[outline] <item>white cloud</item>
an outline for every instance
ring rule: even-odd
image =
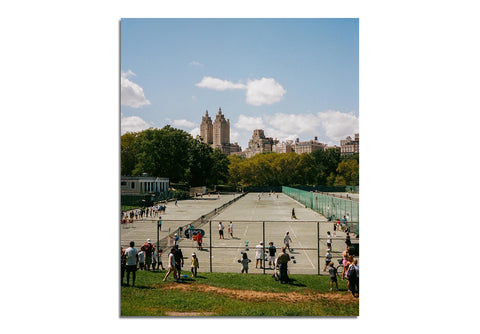
[[[336,142],[339,142],[340,140],[359,132],[359,118],[352,113],[343,113],[339,111],[327,111],[325,112],[318,112],[317,115],[318,119],[319,119],[327,137]]]
[[[312,114],[290,114],[278,113],[273,116],[265,116],[266,121],[270,126],[283,135],[288,133],[292,134],[292,132],[305,136],[315,136],[318,132],[318,128],[321,123],[320,119]]]
[[[233,126],[238,132],[238,140],[243,149],[247,148],[247,143],[251,138],[254,129],[264,129],[265,136],[275,138],[281,141],[300,139],[300,141],[305,141],[312,140],[317,135],[318,141],[323,142],[329,145],[340,145],[340,140],[359,132],[358,117],[351,113],[343,113],[339,111],[326,111],[326,112],[295,114],[278,113],[272,116],[254,117],[239,115],[238,120]]]
[[[234,83],[230,81],[211,77],[203,77],[200,83],[194,84],[198,87],[211,89],[219,91],[230,90],[246,90],[246,103],[257,106],[268,104],[272,104],[280,101],[286,93],[286,90],[277,82],[272,78],[264,78],[252,80],[248,80],[247,84],[238,83]]]
[[[238,120],[234,125],[235,128],[250,131],[252,131],[256,129],[260,129],[264,128],[264,124],[262,118],[260,117],[249,117],[242,114],[240,114]]]
[[[197,124],[193,122],[183,119],[175,120],[167,119],[168,122],[170,122],[172,126],[179,128],[184,128],[191,129],[197,126]]]
[[[136,75],[130,69],[126,72],[121,72],[121,104],[129,106],[133,108],[138,108],[147,105],[151,104],[149,100],[147,100],[144,94],[143,88],[137,84],[129,80],[127,77],[134,76]]]
[[[280,101],[286,93],[286,90],[277,82],[272,78],[262,78],[258,80],[249,80],[247,84],[246,103],[253,105],[258,106],[266,104],[272,104]]]
[[[246,89],[246,85],[239,83],[236,84],[230,81],[226,80],[222,80],[217,78],[210,77],[206,76],[208,77],[203,77],[200,83],[194,84],[198,87],[211,89],[221,91],[232,89]]]
[[[195,128],[190,131],[190,136],[191,134],[193,138],[196,138],[198,134],[199,136],[200,134],[200,129],[201,128],[197,127]]]
[[[127,132],[137,132],[148,129],[148,128],[152,127],[152,125],[148,123],[141,118],[137,116],[132,116],[128,117],[121,117],[121,133],[122,135],[126,133]]]

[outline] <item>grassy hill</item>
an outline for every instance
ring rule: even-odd
[[[353,297],[347,291],[346,281],[339,280],[339,287],[341,291],[330,291],[329,276],[303,275],[291,275],[291,284],[281,284],[269,275],[243,275],[239,273],[201,273],[195,278],[184,279],[181,283],[174,282],[172,275],[164,282],[165,271],[137,271],[137,277],[135,287],[121,286],[121,316],[359,316],[359,299]],[[183,272],[189,276],[190,272]]]

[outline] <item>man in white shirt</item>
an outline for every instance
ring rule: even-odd
[[[133,287],[135,283],[137,266],[139,260],[138,255],[138,251],[134,246],[134,241],[130,241],[130,247],[125,250],[126,263],[127,279],[127,284],[125,285],[129,286],[129,283],[130,273],[132,273],[132,287]]]
[[[219,227],[218,225],[219,233],[219,239],[224,239],[224,231],[223,233],[225,226],[221,223],[223,222],[219,222]]]
[[[256,247],[256,256],[255,254],[256,262],[256,268],[258,267],[258,263],[260,263],[260,269],[264,268],[263,267],[262,265],[263,261],[263,241],[260,241],[258,245]]]

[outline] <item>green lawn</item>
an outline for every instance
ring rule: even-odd
[[[281,284],[269,275],[245,275],[234,273],[199,273],[198,277],[193,279],[186,279],[181,283],[174,283],[173,276],[169,277],[167,282],[162,282],[165,272],[157,272],[137,271],[136,287],[121,287],[121,316],[166,316],[168,312],[193,312],[197,315],[230,316],[359,316],[359,301],[348,293],[345,281],[339,281],[340,292],[331,292],[329,284],[330,280],[328,276],[304,275],[291,275],[292,282],[288,284]]]

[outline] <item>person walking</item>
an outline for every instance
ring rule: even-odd
[[[290,247],[291,240],[292,240],[290,236],[288,231],[287,231],[285,236],[284,237],[284,243],[286,248],[291,252]]]
[[[137,265],[139,261],[138,252],[138,251],[134,246],[134,241],[130,241],[130,247],[125,250],[126,264],[127,280],[127,284],[125,285],[129,286],[130,274],[131,272],[132,274],[132,288],[135,284]]]
[[[276,261],[279,267],[279,269],[280,283],[284,284],[289,282],[288,273],[288,261],[290,261],[290,257],[286,252],[286,247],[282,247],[281,252],[278,257]]]
[[[195,252],[193,254],[192,252],[191,265],[191,270],[193,277],[196,277],[197,275],[197,270],[199,267],[199,262]]]
[[[260,269],[264,268],[263,267],[263,260],[264,256],[263,249],[263,241],[260,241],[258,245],[256,247],[256,256],[255,254],[256,262],[256,268],[258,267],[258,263],[260,263]]]
[[[175,248],[172,248],[170,254],[169,252],[168,265],[168,270],[163,280],[164,281],[166,281],[167,277],[169,276],[172,271],[173,273],[174,279],[177,280],[177,273],[175,267]]]

